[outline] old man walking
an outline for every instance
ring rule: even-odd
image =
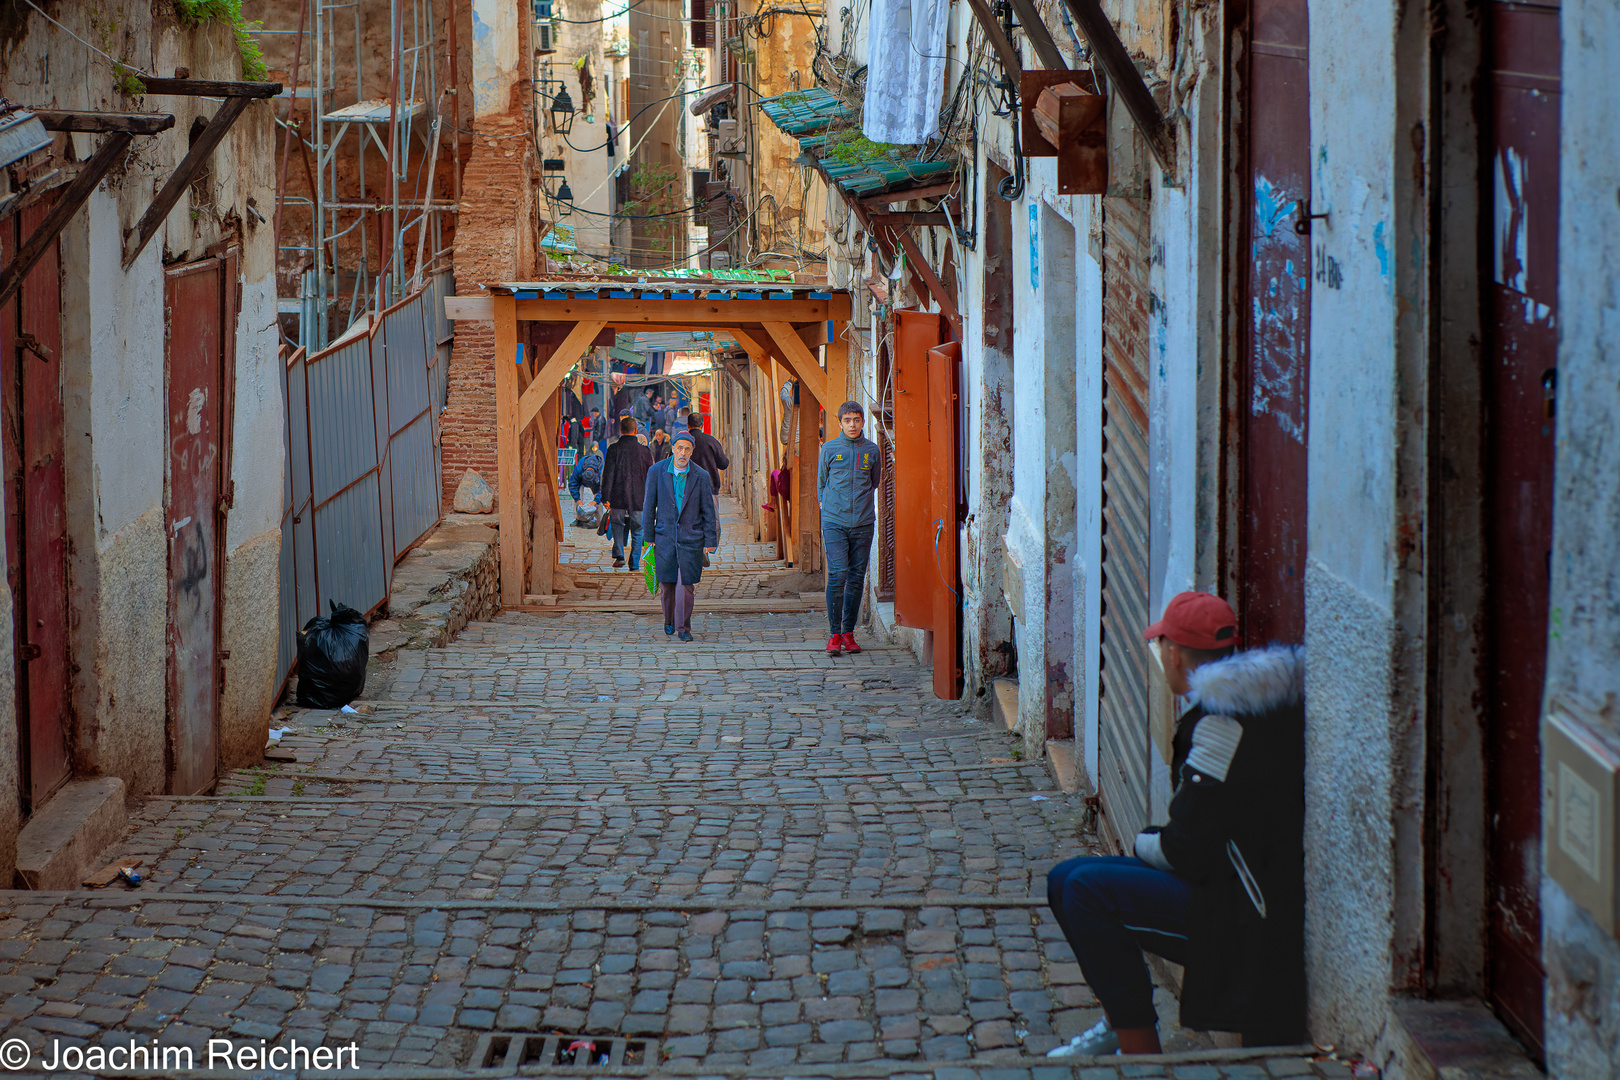
[[[712,482],[705,470],[692,467],[694,440],[683,428],[673,439],[671,457],[655,464],[647,473],[642,521],[653,546],[666,635],[678,634],[681,641],[692,641],[690,624],[696,584],[702,575],[702,552],[714,552],[718,544],[718,517]]]

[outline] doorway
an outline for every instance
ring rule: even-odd
[[[16,295],[0,307],[0,380],[3,384],[6,570],[13,601],[17,716],[20,738],[20,778],[24,810],[38,809],[71,775],[67,734],[70,714],[64,448],[64,412],[61,390],[60,250],[54,242],[22,283]],[[50,198],[0,222],[0,265],[9,263],[23,239],[31,235],[54,204]]]
[[[1487,989],[1492,1006],[1508,1027],[1541,1057],[1544,975],[1540,959],[1541,776],[1539,729],[1547,644],[1556,414],[1560,70],[1559,8],[1556,0],[1492,0],[1484,6],[1486,86],[1482,207],[1490,247],[1483,259],[1485,348],[1485,598],[1486,808],[1489,827],[1487,893]]]
[[[1312,271],[1308,215],[1311,195],[1307,0],[1254,0],[1249,12],[1247,66],[1243,92],[1240,185],[1245,206],[1238,234],[1244,242],[1242,289],[1235,311],[1241,331],[1241,510],[1238,528],[1238,613],[1245,646],[1257,647],[1272,642],[1303,643],[1305,624],[1304,571],[1307,527],[1307,412]]]
[[[216,777],[221,679],[220,616],[225,508],[224,467],[228,450],[227,372],[233,359],[235,316],[235,254],[177,266],[166,275],[168,453],[166,515],[168,538],[168,789],[171,794],[194,795],[210,790]]]

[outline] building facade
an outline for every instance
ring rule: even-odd
[[[1585,791],[1612,790],[1616,735],[1609,605],[1615,487],[1603,329],[1614,308],[1612,98],[1597,72],[1612,54],[1613,13],[1592,2],[1350,5],[1309,1],[904,5],[877,0],[829,6],[807,79],[788,91],[738,69],[781,139],[796,140],[801,187],[826,191],[826,281],[859,292],[848,349],[850,386],[897,462],[868,576],[872,618],[934,665],[937,690],[999,707],[1034,752],[1096,797],[1101,837],[1119,846],[1166,812],[1174,702],[1139,635],[1171,596],[1187,588],[1218,592],[1237,609],[1246,644],[1301,643],[1308,649],[1307,912],[1312,1034],[1403,1076],[1432,1075],[1437,1026],[1466,1024],[1561,1076],[1606,1075],[1619,1049],[1612,845],[1579,838],[1614,835],[1612,803],[1571,825]],[[773,465],[769,379],[739,368],[730,413],[746,417],[759,477]],[[767,174],[764,162],[727,175],[732,201]],[[762,38],[753,71],[780,58]]]

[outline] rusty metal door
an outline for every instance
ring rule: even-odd
[[[1559,9],[1555,2],[1493,2],[1486,5],[1488,85],[1487,158],[1482,174],[1489,225],[1486,376],[1486,627],[1488,657],[1487,706],[1487,807],[1492,825],[1489,846],[1488,984],[1492,1004],[1508,1026],[1539,1055],[1542,1041],[1544,975],[1540,960],[1539,878],[1541,855],[1539,720],[1546,658],[1552,521],[1556,384],[1560,73]]]
[[[188,795],[207,791],[215,783],[219,690],[219,620],[222,463],[224,449],[223,376],[227,334],[235,329],[224,321],[225,277],[222,260],[209,259],[171,269],[166,279],[168,449],[167,505],[168,557],[168,756],[170,793]]]
[[[895,616],[899,625],[919,629],[933,629],[934,537],[930,478],[931,466],[928,351],[945,340],[943,316],[914,310],[896,311],[894,382],[895,454],[894,468]]]
[[[1149,219],[1147,202],[1123,198],[1104,198],[1103,332],[1104,352],[1103,417],[1103,504],[1098,771],[1104,824],[1117,843],[1125,843],[1149,822],[1151,761],[1146,647],[1140,634],[1150,624],[1149,595],[1148,373]]]
[[[1246,329],[1242,367],[1241,494],[1238,613],[1246,643],[1303,642],[1305,622],[1304,582],[1307,518],[1307,414],[1309,318],[1312,271],[1308,215],[1310,165],[1307,0],[1254,0],[1251,10],[1243,133],[1245,220],[1243,233],[1250,241],[1239,308]]]
[[[64,413],[61,394],[60,251],[54,243],[24,280],[18,294],[0,309],[0,380],[3,384],[5,520],[8,582],[13,596],[17,719],[20,735],[22,796],[25,807],[37,808],[71,775],[66,733],[70,704],[67,578],[65,530]],[[20,242],[32,233],[53,204],[48,200],[0,222],[0,266],[10,261]]]

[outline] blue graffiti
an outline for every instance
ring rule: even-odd
[[[1390,275],[1390,253],[1385,238],[1385,225],[1382,221],[1375,226],[1373,235],[1375,253],[1380,265],[1380,275],[1387,280]]]

